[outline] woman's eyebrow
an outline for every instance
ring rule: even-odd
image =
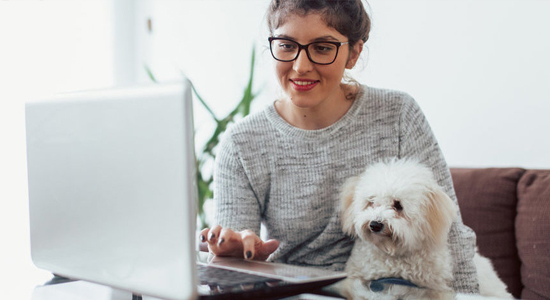
[[[324,35],[326,36],[322,36],[314,39],[313,41],[339,41],[338,39],[330,35]]]
[[[314,39],[309,42],[327,41],[339,41],[338,39],[333,36],[329,35],[324,35],[326,36],[321,36]],[[291,36],[283,34],[274,34],[274,37],[281,38],[285,38],[290,39],[296,41],[296,39]]]
[[[296,40],[292,37],[284,34],[274,34],[273,37],[282,38],[290,39],[292,40]]]

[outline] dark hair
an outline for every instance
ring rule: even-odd
[[[267,21],[270,34],[284,23],[288,16],[294,14],[305,15],[312,12],[321,14],[328,26],[333,28],[343,35],[347,37],[351,47],[360,40],[364,42],[368,41],[371,24],[370,18],[360,0],[272,0],[267,12]]]

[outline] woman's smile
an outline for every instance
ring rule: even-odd
[[[294,89],[299,92],[304,92],[309,91],[316,87],[319,83],[321,81],[317,80],[313,80],[307,79],[297,78],[295,79],[290,79],[291,84]]]

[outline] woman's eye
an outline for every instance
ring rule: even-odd
[[[296,49],[296,45],[291,43],[279,43],[278,47],[282,50],[285,51],[294,51]]]
[[[393,208],[398,212],[400,212],[404,209],[403,208],[400,201],[398,200],[394,200],[393,204]]]
[[[314,44],[314,51],[321,54],[325,54],[332,53],[336,48],[334,45],[325,43],[316,43],[318,44]]]

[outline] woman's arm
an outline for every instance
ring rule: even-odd
[[[277,249],[279,243],[275,240],[262,241],[259,237],[261,220],[261,205],[253,190],[249,180],[240,161],[238,150],[231,137],[229,129],[225,134],[220,145],[216,160],[214,174],[214,199],[216,208],[215,225],[210,229],[206,229],[201,232],[200,238],[202,242],[207,242],[210,252],[222,256],[235,256],[250,259],[264,260]]]
[[[414,99],[407,95],[404,100],[400,119],[399,130],[400,134],[399,153],[400,158],[410,157],[418,160],[433,170],[435,178],[452,200],[458,204],[457,202],[449,169],[435,137],[424,115]],[[452,284],[453,288],[456,292],[471,293],[479,293],[477,273],[473,260],[475,252],[476,240],[475,232],[462,223],[462,219],[460,213],[457,219],[452,225],[449,236],[449,243],[454,261],[454,280]]]
[[[256,235],[260,235],[261,213],[261,209],[260,202],[257,198],[241,163],[239,156],[239,152],[231,136],[231,130],[227,130],[223,137],[219,147],[215,162],[214,177],[214,199],[216,207],[215,220],[215,224],[230,228],[236,231],[239,231],[247,229],[253,231]]]

